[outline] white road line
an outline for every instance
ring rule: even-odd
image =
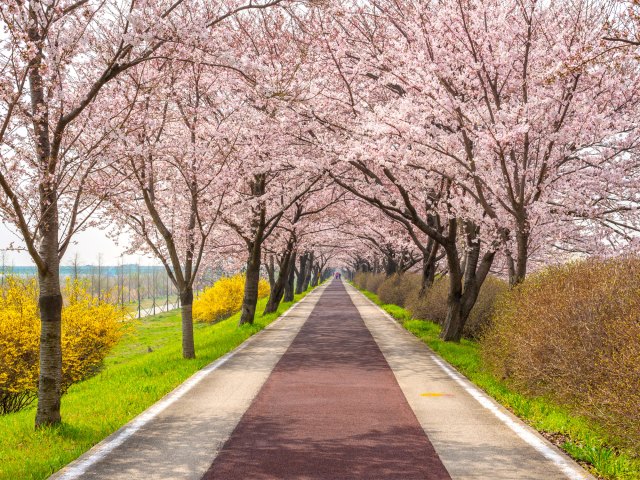
[[[170,393],[137,416],[110,439],[102,442],[93,447],[93,452],[83,459],[73,462],[58,473],[55,480],[72,480],[81,477],[89,468],[104,458],[129,438],[188,392],[208,375],[223,365],[236,354],[244,349],[258,336],[259,332],[246,340],[237,347],[197,372]],[[302,299],[286,311],[277,319],[265,327],[262,331],[269,329],[291,313],[305,299]]]
[[[566,476],[572,480],[584,480],[590,477],[579,471],[572,465],[560,454],[535,435],[521,424],[508,416],[498,408],[496,404],[480,391],[476,388],[468,384],[464,378],[435,355],[431,354],[432,360],[450,377],[457,383],[479,403],[492,413],[522,439],[545,457],[556,465]]]
[[[592,477],[577,469],[561,455],[517,421],[511,418],[499,409],[497,405],[477,388],[471,385],[468,380],[452,368],[444,361],[434,354],[430,354],[433,361],[451,378],[457,383],[481,405],[492,413],[523,440],[532,447],[553,463],[571,480],[585,480]],[[356,290],[370,303],[377,308],[383,315],[397,327],[409,332],[405,329],[391,316],[362,293]]]

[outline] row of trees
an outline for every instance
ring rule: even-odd
[[[60,422],[60,262],[77,231],[99,224],[131,239],[128,250],[153,254],[162,264],[181,298],[183,357],[194,358],[192,307],[194,283],[204,266],[247,270],[241,324],[254,321],[261,268],[267,269],[272,289],[266,312],[339,265],[398,272],[421,268],[424,294],[439,269],[449,277],[448,317],[443,330],[445,340],[457,340],[489,270],[501,270],[517,285],[533,265],[549,262],[560,253],[609,253],[634,247],[637,228],[637,143],[638,95],[637,4],[616,1],[510,2],[499,0],[391,0],[352,2],[275,0],[253,1],[156,0],[142,1],[28,0],[1,3],[0,90],[1,216],[16,227],[38,270],[42,323],[37,426]]]

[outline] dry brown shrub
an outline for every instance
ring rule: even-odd
[[[366,289],[369,291],[377,294],[379,290],[380,286],[384,281],[386,277],[383,273],[369,273],[367,278]]]
[[[355,286],[359,289],[363,289],[366,290],[366,285],[367,281],[368,273],[361,272],[357,272],[354,276],[353,278],[353,282]]]
[[[353,280],[356,287],[360,289],[369,291],[377,294],[379,287],[386,278],[384,274],[378,273],[364,272],[356,273]]]
[[[640,448],[640,424],[638,417],[640,406],[640,258],[620,258],[612,260],[593,259],[550,268],[531,276],[521,285],[498,299],[491,327],[482,338],[483,360],[496,375],[507,379],[520,390],[535,395],[546,395],[605,426],[608,432],[633,448]]]
[[[449,283],[449,277],[439,277],[421,299],[418,294],[418,290],[413,291],[407,301],[407,308],[414,318],[431,321],[441,325],[445,323],[447,312],[447,302]],[[493,306],[497,296],[502,292],[508,289],[508,283],[494,276],[488,276],[482,286],[477,300],[470,314],[464,330],[464,336],[468,338],[478,338],[483,330],[485,330],[490,322]]]
[[[411,273],[404,273],[402,274],[395,274],[388,277],[380,284],[377,292],[381,301],[386,304],[392,304],[405,307],[406,299],[412,295],[414,291],[418,291],[420,287],[420,279],[419,275]]]
[[[476,339],[480,338],[482,334],[490,325],[495,303],[498,296],[507,291],[509,288],[508,282],[491,275],[486,278],[482,285],[476,302],[470,313],[464,328],[463,335],[467,338]]]
[[[434,282],[431,288],[427,291],[423,297],[419,297],[419,290],[413,291],[407,299],[407,308],[415,319],[428,320],[443,325],[446,318],[447,310],[447,301],[449,284],[448,277],[439,277]]]

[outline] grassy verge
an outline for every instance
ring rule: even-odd
[[[479,345],[475,342],[463,339],[460,343],[445,342],[439,339],[440,326],[432,322],[413,319],[409,311],[396,305],[382,304],[377,295],[363,290],[362,293],[392,316],[401,322],[404,327],[424,342],[439,355],[466,376],[470,380],[503,405],[565,451],[595,475],[602,478],[627,480],[640,479],[640,459],[632,452],[622,451],[608,446],[610,441],[602,428],[581,417],[573,415],[568,409],[559,406],[544,398],[525,396],[511,389],[505,382],[498,379],[484,369],[480,358]]]
[[[57,427],[34,431],[35,405],[17,413],[0,417],[0,479],[44,479],[76,458],[154,403],[198,370],[234,348],[277,318],[284,311],[304,296],[307,292],[295,296],[294,302],[283,303],[275,313],[264,316],[257,315],[254,325],[237,326],[239,313],[214,325],[195,323],[196,360],[183,360],[181,354],[180,318],[177,310],[137,321],[106,360],[104,370],[94,377],[71,387],[62,400],[62,412],[63,424]],[[259,301],[257,311],[261,312],[266,304],[266,298]]]

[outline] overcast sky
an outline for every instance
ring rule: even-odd
[[[62,261],[62,265],[69,265],[77,251],[80,264],[97,264],[98,255],[102,254],[102,265],[117,265],[124,248],[115,244],[101,229],[91,228],[74,236],[74,244],[70,245]],[[13,243],[14,247],[24,247],[24,243],[10,230],[8,225],[0,223],[0,251],[4,251]],[[6,260],[7,265],[21,266],[34,264],[26,251],[7,251]],[[137,263],[139,259],[142,265],[156,264],[149,258],[136,255],[130,256],[124,255],[123,263]]]

